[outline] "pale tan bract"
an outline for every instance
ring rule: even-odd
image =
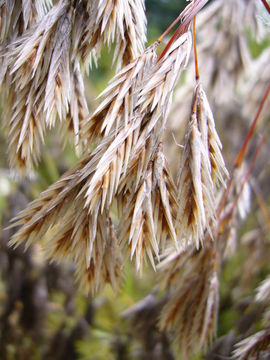
[[[266,356],[269,355],[270,349],[270,328],[265,328],[267,329],[262,330],[255,334],[247,338],[236,344],[236,351],[235,349],[234,354],[233,358],[235,359],[242,360],[256,360],[261,353],[262,357],[265,353]]]
[[[172,331],[175,336],[175,340],[178,346],[183,359],[189,359],[191,355],[198,352],[213,340],[216,332],[219,297],[219,282],[217,274],[217,256],[210,240],[203,248],[197,251],[191,246],[184,252],[170,256],[170,259],[160,265],[163,275],[166,288],[168,292],[168,297],[162,310],[160,318],[160,326],[161,330]]]
[[[215,213],[216,209],[215,197],[215,193],[219,183],[225,186],[225,180],[228,175],[221,152],[221,143],[217,134],[213,117],[208,101],[200,83],[196,87],[194,93],[192,112],[185,139],[185,143],[180,163],[178,186],[178,194],[179,212],[178,216],[179,222],[179,236],[187,244],[193,241],[198,249],[205,236],[206,228],[211,235],[211,227],[215,226],[216,217]]]
[[[98,58],[100,55],[100,50],[105,42],[110,47],[116,39],[116,43],[114,60],[118,59],[117,66],[118,71],[123,65],[128,64],[140,55],[145,50],[146,34],[146,21],[144,0],[95,0],[90,2],[89,6],[90,18],[88,29],[89,34],[86,38],[86,40],[89,36],[91,47],[94,51],[93,57]]]

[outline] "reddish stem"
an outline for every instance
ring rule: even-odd
[[[209,0],[197,0],[197,1],[189,5],[184,11],[188,8],[188,10],[191,9],[183,21],[177,29],[173,35],[163,51],[159,57],[158,61],[163,58],[174,41],[187,31],[188,28],[193,18]]]
[[[185,15],[189,9],[189,8],[193,6],[193,4],[192,3],[185,7],[185,8],[173,22],[165,31],[158,39],[159,42],[161,42],[164,38],[172,29]]]
[[[242,182],[240,191],[236,198],[235,198],[233,206],[233,209],[235,209],[236,205],[245,185],[249,178],[253,170],[256,163],[257,158],[259,155],[261,151],[266,139],[264,134],[258,146],[250,164],[247,172]]]
[[[193,42],[194,56],[195,66],[195,70],[196,80],[199,80],[200,77],[199,72],[198,59],[196,43],[196,16],[194,16],[193,21]]]
[[[247,148],[248,145],[252,137],[256,126],[262,111],[265,103],[270,92],[270,83],[269,83],[266,90],[262,100],[260,104],[254,119],[250,127],[247,135],[242,146],[238,155],[235,161],[234,166],[236,167],[240,166],[241,163],[245,155]]]
[[[246,152],[246,149],[253,135],[255,127],[257,123],[263,109],[266,100],[270,92],[270,82],[261,101],[258,109],[254,119],[250,127],[247,135],[243,145],[241,148],[237,157],[234,164],[234,168],[236,168],[240,166],[242,162]],[[230,193],[234,178],[234,177],[233,173],[232,176],[227,186],[227,188],[222,197],[218,205],[217,212],[217,218],[219,219],[222,209],[223,209],[226,202]]]
[[[270,6],[266,0],[261,0],[263,4],[270,15]]]

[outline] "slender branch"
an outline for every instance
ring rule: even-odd
[[[185,7],[185,8],[173,22],[165,31],[158,39],[159,42],[161,42],[164,38],[172,29],[185,15],[190,8],[191,7],[193,6],[193,3],[190,3],[189,5]]]
[[[270,6],[266,0],[261,0],[263,4],[270,15]]]
[[[186,16],[173,35],[168,43],[159,57],[158,61],[164,57],[170,47],[176,39],[186,32],[193,18],[205,5],[209,0],[197,0],[191,4],[187,6],[187,8],[183,11],[187,10],[190,10]],[[187,13],[187,12],[188,11],[184,12]]]
[[[237,157],[234,164],[234,169],[235,169],[240,166],[244,158],[246,151],[248,145],[254,133],[254,130],[258,121],[262,111],[267,98],[270,92],[270,82],[269,84],[260,103],[260,104],[254,119],[250,127],[247,135],[242,147],[241,148]],[[218,205],[217,212],[217,216],[218,220],[230,193],[234,178],[234,173],[232,173],[232,175],[227,186],[227,188],[222,197]]]
[[[247,135],[242,146],[238,155],[235,161],[234,165],[235,167],[239,167],[245,155],[247,148],[248,145],[252,137],[256,126],[262,111],[265,103],[270,92],[270,83],[269,83],[262,99],[254,119],[250,127]]]
[[[195,72],[196,80],[199,80],[200,77],[199,72],[198,59],[196,43],[196,16],[194,16],[193,21],[193,46],[194,52],[195,68]]]
[[[242,192],[244,188],[244,187],[248,180],[253,170],[256,163],[256,161],[261,151],[266,139],[265,134],[260,141],[259,145],[258,145],[254,155],[252,159],[246,174],[241,184],[241,187],[239,192],[234,200],[233,209],[236,207],[237,203]]]

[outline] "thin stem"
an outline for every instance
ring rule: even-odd
[[[270,6],[266,0],[261,0],[263,4],[270,15]]]
[[[158,61],[163,58],[174,41],[187,31],[188,28],[193,18],[204,6],[209,0],[198,0],[187,6],[185,10],[184,11],[186,15],[188,9],[189,10],[190,10],[187,15],[177,29],[173,35],[165,48],[159,57]],[[165,36],[161,35],[161,38]]]
[[[172,29],[185,15],[186,13],[193,4],[192,3],[185,7],[185,8],[173,22],[165,31],[158,39],[159,42],[161,42],[164,38]]]
[[[261,151],[266,139],[265,134],[260,141],[260,142],[257,148],[250,164],[247,172],[241,184],[241,187],[239,192],[237,196],[234,201],[233,208],[233,210],[236,206],[240,196],[244,188],[244,187],[248,180],[253,170],[256,163],[256,161]]]
[[[250,127],[247,135],[242,146],[238,155],[235,161],[234,165],[235,167],[239,167],[242,162],[246,152],[247,148],[248,145],[252,137],[256,126],[262,111],[265,103],[270,92],[270,83],[269,83],[260,104],[254,119]]]
[[[193,46],[194,52],[195,68],[195,72],[196,80],[199,80],[200,77],[199,72],[198,59],[196,43],[196,16],[194,16],[193,21]]]
[[[270,82],[269,84],[260,103],[260,104],[254,119],[250,127],[247,135],[242,147],[241,148],[235,161],[234,165],[234,169],[235,169],[240,166],[245,156],[247,147],[254,133],[254,130],[258,121],[264,106],[266,100],[270,92]],[[217,218],[219,219],[221,213],[227,200],[230,193],[234,178],[234,173],[232,173],[232,177],[231,177],[227,186],[227,188],[222,197],[218,205],[217,212]]]

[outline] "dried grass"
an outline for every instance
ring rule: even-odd
[[[214,118],[205,92],[199,80],[195,86],[190,117],[187,125],[177,182],[166,158],[163,143],[174,90],[189,60],[192,42],[189,30],[184,31],[158,59],[156,55],[158,41],[145,50],[146,17],[143,0],[82,0],[72,4],[68,1],[58,2],[49,9],[50,3],[39,1],[16,3],[4,1],[0,4],[2,46],[7,45],[9,59],[0,75],[7,99],[10,163],[21,170],[31,169],[38,163],[45,132],[58,121],[63,123],[63,128],[72,133],[77,153],[83,152],[83,158],[70,170],[44,192],[13,220],[13,226],[21,226],[9,243],[15,247],[26,241],[26,247],[41,240],[45,255],[49,260],[74,261],[76,278],[82,288],[95,293],[108,283],[116,293],[126,259],[134,260],[137,270],[141,272],[144,262],[149,261],[153,268],[161,272],[166,293],[159,323],[161,331],[173,332],[184,359],[210,344],[215,335],[219,298],[219,268],[222,260],[234,252],[236,245],[235,235],[240,218],[245,218],[249,210],[249,185],[241,180],[246,173],[242,167],[236,167],[227,194],[226,185],[229,175],[222,156],[222,145],[216,130]],[[222,28],[215,40],[211,39],[211,50],[221,68],[212,62],[208,70],[209,82],[217,94],[224,79],[231,75],[236,79],[246,62],[242,27],[235,27],[235,14],[252,17],[253,1],[249,1],[246,9],[243,2],[224,2],[217,0],[202,14],[200,21],[216,25],[218,11],[222,11],[221,26],[230,19],[229,34]],[[84,93],[83,71],[94,58],[96,62],[105,43],[110,47],[114,43],[118,71],[101,95],[101,103],[90,117]],[[269,338],[269,328],[240,343],[235,355],[244,359]],[[268,282],[261,286],[257,299],[265,301]],[[223,44],[224,33],[228,38],[224,45],[232,44],[229,54],[225,60]],[[22,23],[11,27],[13,17],[19,10]],[[206,57],[210,43],[203,50]],[[23,25],[25,32],[16,31]]]

